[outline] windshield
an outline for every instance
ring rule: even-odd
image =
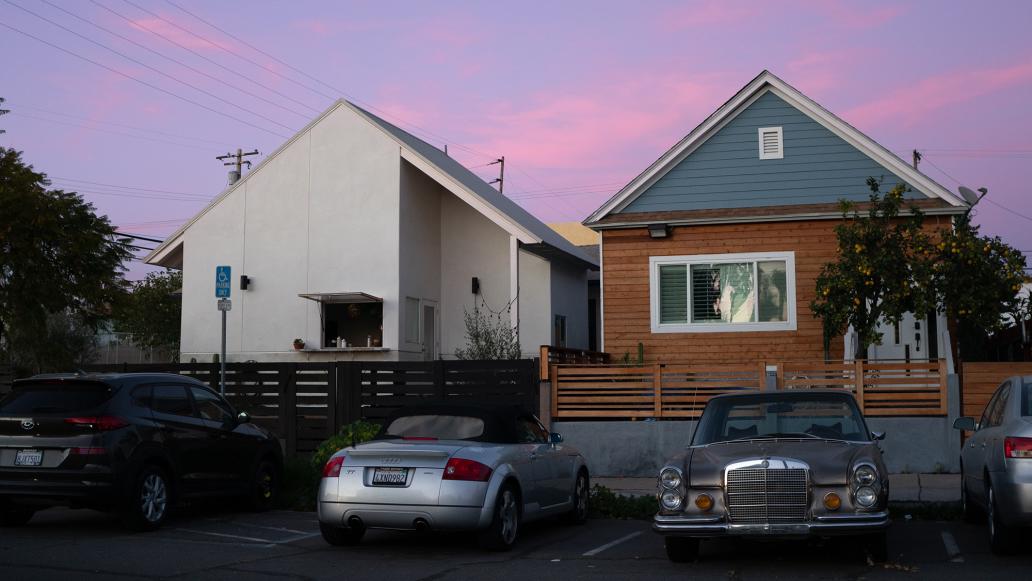
[[[414,415],[399,417],[393,420],[384,431],[385,437],[430,438],[445,440],[457,440],[474,439],[483,435],[485,425],[482,419],[474,417],[450,415]]]
[[[89,382],[67,382],[56,384],[31,384],[17,387],[0,401],[0,413],[9,415],[24,414],[68,413],[92,410],[107,401],[111,396],[110,388],[106,385]]]
[[[713,399],[706,407],[695,434],[693,445],[703,445],[727,441],[766,438],[807,438],[855,441],[869,441],[869,435],[861,415],[852,399],[834,394],[805,394],[801,397],[796,395],[770,394]]]

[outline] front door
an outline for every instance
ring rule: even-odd
[[[437,310],[436,305],[430,304],[422,304],[422,349],[425,360],[431,361],[438,359],[437,338]]]
[[[927,324],[925,318],[917,318],[911,313],[906,313],[899,322],[895,324],[884,321],[879,322],[877,330],[882,335],[881,344],[874,344],[869,347],[868,356],[871,360],[928,360],[928,339]]]

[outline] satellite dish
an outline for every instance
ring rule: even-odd
[[[972,206],[976,204],[980,200],[980,196],[974,191],[969,188],[964,186],[960,186],[958,190],[960,194],[967,203]]]

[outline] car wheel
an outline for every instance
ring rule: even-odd
[[[494,515],[491,523],[488,528],[481,533],[479,539],[481,546],[490,550],[503,551],[510,550],[516,542],[520,523],[520,499],[515,487],[508,483],[503,485],[497,496],[493,509]]]
[[[696,562],[699,557],[700,539],[687,537],[665,537],[664,542],[667,556],[670,561],[680,563]]]
[[[36,511],[31,508],[18,506],[14,505],[9,502],[0,500],[0,526],[5,527],[14,527],[26,525],[31,519]]]
[[[990,543],[992,552],[999,555],[1009,554],[1014,551],[1016,534],[1013,528],[1006,525],[1001,522],[996,500],[995,492],[990,482],[987,489],[986,513],[989,527]]]
[[[258,463],[250,483],[250,493],[248,499],[248,508],[253,511],[260,512],[266,511],[272,508],[278,498],[280,487],[280,473],[273,461],[266,459],[262,459]]]
[[[867,555],[874,563],[882,563],[888,561],[888,550],[887,533],[884,531],[871,534],[865,536],[863,545]]]
[[[588,506],[590,495],[590,482],[588,474],[586,470],[581,470],[578,474],[574,487],[573,502],[573,508],[562,517],[564,521],[571,524],[585,524],[588,518]]]
[[[161,526],[167,518],[171,503],[171,497],[168,478],[163,470],[156,466],[146,465],[137,474],[127,500],[127,504],[122,513],[122,521],[127,528],[137,531],[150,531],[155,530]]]
[[[347,528],[334,526],[324,523],[320,523],[320,531],[323,538],[328,544],[335,546],[353,546],[358,544],[361,540],[365,533],[365,528]]]

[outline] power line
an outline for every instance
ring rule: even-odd
[[[110,130],[67,121],[57,120],[23,113],[16,111],[11,112],[19,117],[79,128],[115,135],[148,141],[150,142],[167,144],[192,149],[204,151],[210,151],[210,148],[204,148],[199,146],[175,142],[167,140]]]
[[[238,87],[219,77],[212,75],[189,64],[151,48],[126,36],[105,27],[53,3],[49,0],[39,0],[46,4],[69,15],[98,29],[132,44],[149,52],[179,65],[197,74],[201,75],[247,95],[306,119],[306,115],[289,108],[279,103]]]
[[[37,13],[19,5],[11,0],[1,0],[4,2],[53,25],[90,43],[100,47],[121,57],[171,80],[193,89],[221,102],[293,132],[293,128],[257,112],[253,111],[170,74],[106,45]],[[288,136],[278,135],[284,139]]]
[[[186,196],[192,196],[210,200],[210,195],[190,193],[169,190],[153,189],[135,186],[129,186],[105,183],[70,178],[66,178],[55,176],[48,176],[52,179],[68,182],[75,182],[107,187],[142,191],[147,192],[167,194],[174,194]]]
[[[66,113],[22,104],[18,104],[17,109],[26,109],[43,113],[65,117],[83,122],[101,125],[109,125],[173,138],[177,139],[190,140],[214,145],[225,146],[232,145],[228,142],[225,142],[164,132],[162,131],[125,124],[107,120],[102,121],[73,115]]]
[[[150,237],[141,236],[133,234],[123,233],[125,232],[115,231],[120,236],[133,239],[152,242],[159,243],[159,244],[164,242],[163,240]]]
[[[132,27],[137,29],[141,28],[147,32],[162,39],[167,42],[182,49],[211,64],[223,70],[241,78],[276,95],[312,111],[318,114],[319,110],[309,105],[275,89],[220,63],[164,34],[145,26],[141,26],[129,17],[118,11],[95,0],[89,0],[95,5],[126,21]]]
[[[0,22],[0,26],[37,41],[72,56],[93,64],[106,70],[188,103],[202,108],[211,112],[257,129],[277,136],[286,139],[287,137],[279,133],[257,125],[245,120],[213,108],[163,88],[84,56],[3,22]]]

